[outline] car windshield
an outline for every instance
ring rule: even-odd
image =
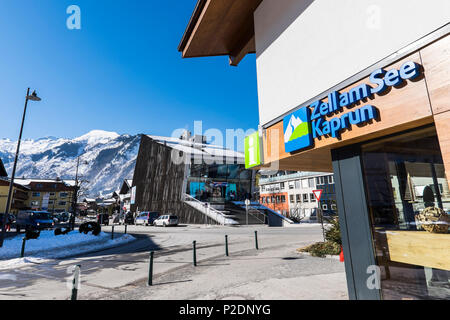
[[[44,220],[48,220],[52,219],[50,217],[50,213],[44,212],[36,212],[32,213],[32,216],[36,219]]]
[[[140,217],[147,217],[148,215],[148,213],[141,213]]]

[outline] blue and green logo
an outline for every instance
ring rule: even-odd
[[[304,107],[285,117],[283,122],[284,130],[284,134],[285,152],[289,153],[297,150],[306,148],[312,146],[313,140],[310,121],[311,111],[309,107]]]

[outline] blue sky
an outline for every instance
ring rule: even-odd
[[[1,0],[0,5],[0,37],[2,44],[0,54],[0,108],[3,120],[0,129],[0,138],[17,139],[27,86],[37,90],[43,101],[29,104],[23,138],[38,138],[48,136],[72,138],[96,129],[132,134],[143,133],[162,135],[170,135],[175,128],[192,128],[195,120],[203,120],[203,129],[216,128],[223,130],[229,128],[256,129],[258,124],[257,90],[255,56],[249,54],[237,68],[228,66],[228,57],[182,59],[177,47],[197,0],[167,1],[145,0],[38,0]],[[66,28],[67,7],[74,4],[81,8],[82,30],[70,30]]]

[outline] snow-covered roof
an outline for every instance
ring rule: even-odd
[[[159,143],[169,147],[173,149],[178,150],[191,155],[194,159],[196,158],[200,158],[204,160],[218,160],[218,158],[228,161],[231,160],[236,163],[241,164],[245,163],[245,156],[243,153],[226,148],[222,146],[203,143],[195,142],[191,140],[185,140],[177,138],[172,137],[168,137],[156,136],[148,135],[148,137]]]
[[[37,179],[33,178],[27,179],[19,178],[15,178],[14,181],[14,183],[21,184],[19,185],[27,186],[31,184],[32,183],[63,183],[68,186],[75,186],[75,180],[65,180],[45,179]]]

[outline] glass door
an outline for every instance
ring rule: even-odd
[[[366,144],[362,148],[362,162],[369,213],[372,230],[376,260],[381,272],[381,294],[383,299],[450,299],[450,236],[448,232],[450,207],[450,193],[435,128],[427,128]]]

